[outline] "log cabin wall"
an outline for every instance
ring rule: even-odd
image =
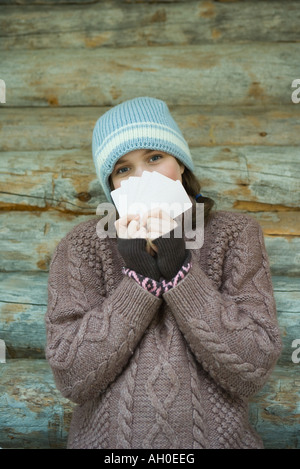
[[[300,103],[293,102],[293,81],[300,78],[300,9],[298,1],[134,1],[0,0],[0,77],[6,83],[6,103],[0,104],[1,212],[1,235],[0,284],[1,296],[0,339],[6,343],[6,363],[0,363],[0,447],[5,448],[64,448],[73,405],[62,397],[56,389],[44,354],[45,340],[44,316],[47,303],[47,277],[52,253],[59,240],[75,225],[95,215],[97,205],[105,200],[96,177],[91,154],[91,137],[95,121],[110,107],[127,99],[143,95],[158,97],[166,101],[189,143],[204,194],[216,200],[216,208],[248,213],[260,222],[265,235],[284,346],[283,353],[267,385],[253,400],[250,410],[251,421],[262,437],[266,448],[300,448],[300,366],[296,340],[300,338],[300,219],[299,215],[300,141]]]

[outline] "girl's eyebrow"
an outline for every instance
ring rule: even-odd
[[[124,164],[125,162],[125,164],[129,161],[125,159],[120,159],[116,162],[115,167],[117,167],[119,165]]]
[[[117,167],[119,165],[128,163],[128,160],[125,158],[122,157],[116,162],[115,167]],[[151,149],[144,149],[143,152],[143,156],[156,151],[157,150]]]

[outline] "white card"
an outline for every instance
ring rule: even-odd
[[[183,186],[179,180],[175,181],[155,171],[152,172],[144,171],[141,177],[131,177],[121,183],[121,187],[111,192],[111,196],[121,217],[127,214],[137,214],[141,215],[153,208],[160,207],[173,218],[175,218],[182,213],[189,209],[192,205],[188,195]]]

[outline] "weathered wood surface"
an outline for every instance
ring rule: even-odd
[[[261,391],[253,398],[250,407],[250,421],[262,438],[266,449],[300,449],[300,433],[299,429],[300,413],[300,380],[299,378],[300,364],[295,364],[290,367],[276,367],[269,381]]]
[[[0,273],[0,338],[6,342],[8,358],[44,358],[46,340],[44,318],[47,307],[47,284],[48,276],[46,272],[37,273],[32,271],[25,274],[18,273]],[[300,324],[299,320],[300,310],[300,278],[274,276],[272,278],[280,328],[284,346],[283,352],[279,361],[279,365],[291,365],[291,345],[294,340],[300,337]]]
[[[2,225],[0,228],[0,271],[7,272],[24,272],[25,276],[27,271],[48,271],[50,260],[55,247],[62,237],[70,231],[72,227],[88,219],[96,217],[94,216],[75,215],[68,213],[61,213],[57,211],[49,210],[48,211],[30,212],[25,211],[21,212],[13,211],[5,212],[1,215]],[[283,236],[274,234],[274,236],[265,236],[265,242],[268,253],[271,266],[272,275],[295,276],[300,275],[300,236]],[[276,215],[279,219],[281,215],[279,211]],[[257,216],[254,212],[252,215]]]
[[[270,381],[254,400],[250,409],[251,419],[268,448],[300,448],[299,365],[292,362],[292,341],[300,338],[300,256],[299,177],[300,105],[291,103],[292,81],[299,77],[300,28],[299,2],[260,1],[128,0],[124,1],[68,0],[1,0],[0,23],[1,77],[7,84],[6,103],[0,107],[0,244],[0,339],[6,339],[8,363],[0,365],[0,447],[60,448],[65,446],[72,405],[59,395],[44,357],[45,335],[44,316],[47,305],[47,282],[50,259],[57,243],[74,225],[95,216],[96,205],[105,199],[95,175],[91,152],[92,130],[97,119],[112,105],[140,94],[160,97],[166,101],[190,145],[204,193],[214,198],[218,209],[243,211],[255,217],[263,228],[269,258],[284,349]]]
[[[179,3],[170,2],[166,4],[152,3],[104,2],[81,5],[60,5],[58,9],[52,5],[48,7],[26,6],[16,9],[12,6],[2,7],[0,18],[0,31],[3,31],[0,40],[1,50],[33,49],[90,48],[106,47],[155,46],[198,44],[223,44],[227,42],[235,43],[255,40],[261,42],[291,41],[300,40],[299,24],[300,20],[299,3],[291,0],[288,5],[284,2],[261,1],[255,16],[252,11],[257,7],[257,2],[244,2],[242,8],[239,2],[229,4],[204,0]]]
[[[298,211],[300,204],[300,193],[299,189],[300,171],[299,149],[295,147],[268,147],[244,146],[242,147],[207,147],[192,148],[192,153],[196,168],[195,173],[202,183],[202,192],[213,198],[220,209],[230,209],[235,208],[252,211]],[[80,150],[15,152],[6,152],[1,155],[0,184],[0,209],[10,210],[14,209],[25,210],[53,208],[81,214],[87,213],[94,214],[99,203],[105,200],[100,184],[97,179],[90,149]],[[297,222],[296,218],[286,225],[287,219],[280,225],[284,233],[293,235],[300,234],[300,213]],[[278,231],[280,218],[275,219]]]
[[[233,44],[193,46],[172,46],[156,47],[154,55],[152,48],[146,47],[106,48],[86,50],[80,49],[51,49],[48,54],[41,50],[14,51],[14,58],[12,62],[10,51],[2,51],[1,58],[2,78],[8,85],[6,106],[106,106],[115,104],[142,94],[161,98],[176,105],[219,105],[221,100],[223,105],[279,105],[291,103],[291,84],[294,78],[298,76],[300,47],[299,43],[257,43],[254,48],[252,44]],[[184,83],[184,93],[181,92]]]
[[[223,145],[230,146],[252,145],[259,146],[291,146],[300,145],[300,106],[292,103],[285,105],[260,106],[228,107],[222,105],[216,106],[175,106],[171,97],[168,103],[174,118],[180,127],[191,148]],[[83,107],[61,108],[57,107],[45,108],[41,107],[23,108],[17,108],[1,107],[0,112],[0,151],[33,151],[79,149],[91,150],[92,131],[97,120],[110,107]]]
[[[47,291],[48,274],[43,272],[37,274],[27,272],[25,275],[19,272],[14,274],[0,273],[0,338],[5,341],[6,347],[6,356],[9,358],[45,358],[45,352],[46,336],[44,319],[47,307],[48,298]]]
[[[5,448],[25,448],[29,449],[50,448],[65,448],[67,435],[74,406],[60,395],[55,386],[50,368],[45,360],[8,360],[6,364],[0,365],[0,420],[2,424],[0,428],[0,447]],[[277,367],[273,372],[267,384],[252,400],[249,413],[251,422],[260,434],[264,442],[266,448],[274,449],[287,448],[300,448],[299,427],[299,409],[300,389],[299,372],[296,367]]]
[[[33,449],[54,448],[64,448],[66,444],[67,433],[69,428],[73,405],[61,396],[55,386],[51,371],[48,364],[45,360],[8,360],[6,364],[0,365],[0,447],[5,448]]]
[[[0,271],[6,272],[15,271],[23,272],[25,276],[27,271],[48,271],[50,261],[54,250],[60,239],[62,239],[72,227],[92,217],[78,216],[64,214],[62,218],[59,212],[25,212],[11,212],[4,212],[1,216],[2,223],[0,230],[0,238],[1,242],[0,253]]]

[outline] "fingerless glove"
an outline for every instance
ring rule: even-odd
[[[128,268],[123,267],[122,271],[124,275],[128,276],[134,280],[143,288],[155,296],[161,298],[164,293],[177,286],[178,283],[185,278],[191,267],[191,256],[190,251],[182,267],[177,273],[174,278],[168,281],[164,279],[160,281],[153,280],[152,278],[146,277]]]
[[[175,230],[173,230],[169,233],[169,237],[162,236],[152,241],[157,246],[158,250],[156,257],[157,265],[162,277],[168,280],[172,279],[177,273],[180,269],[184,263],[189,253],[189,252],[185,247],[185,241],[183,237],[175,237]]]

